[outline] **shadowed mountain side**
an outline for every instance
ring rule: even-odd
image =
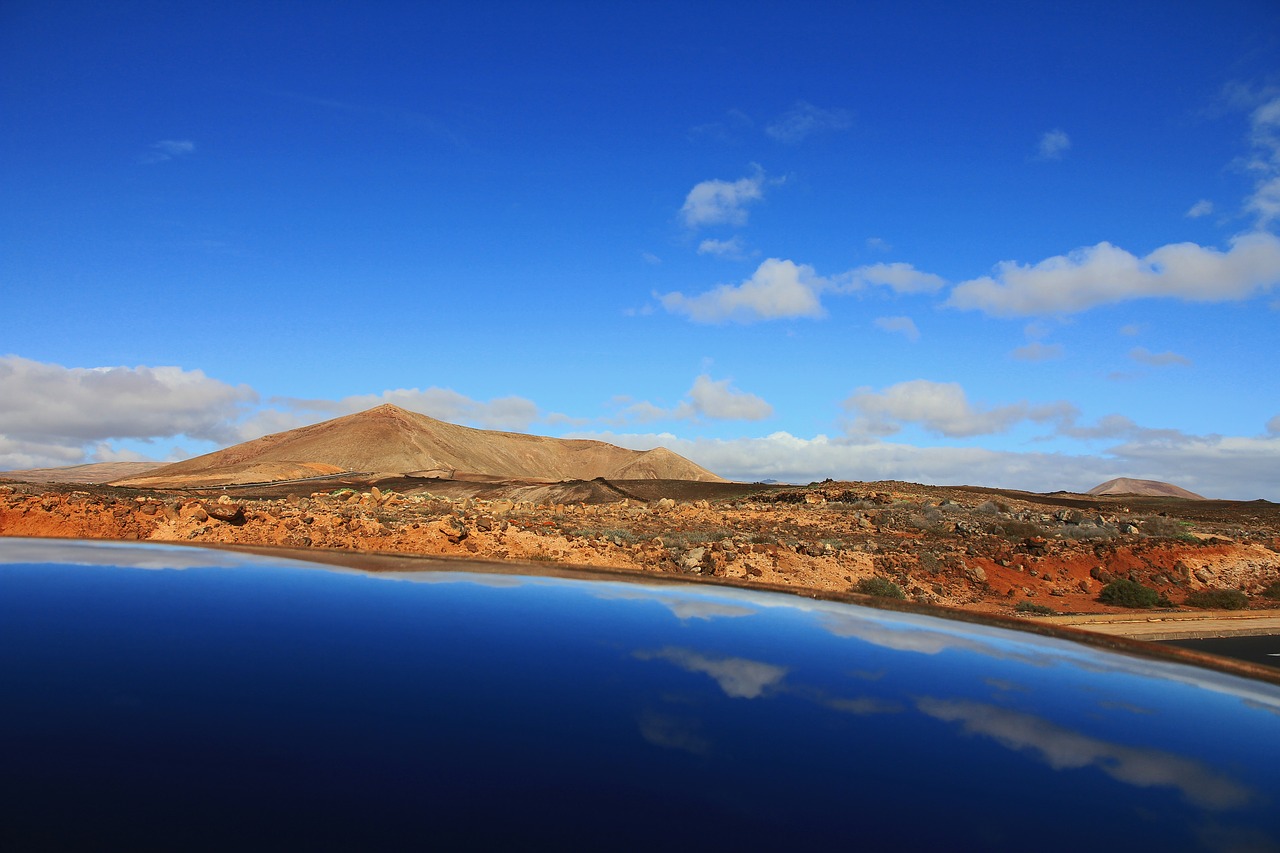
[[[145,476],[122,478],[115,485],[143,488],[175,488],[299,479],[344,471],[385,473],[440,472],[462,480],[468,477],[550,481],[608,479],[665,479],[722,482],[722,478],[663,448],[637,452],[598,441],[564,439],[476,429],[444,422],[388,404],[359,413],[268,436],[148,472]]]
[[[1159,497],[1171,497],[1195,500],[1206,500],[1203,496],[1194,493],[1175,485],[1160,481],[1125,478],[1115,478],[1092,488],[1087,493],[1091,495],[1135,495]]]

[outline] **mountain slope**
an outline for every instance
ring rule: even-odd
[[[1115,478],[1092,488],[1087,493],[1091,495],[1110,495],[1129,494],[1158,497],[1172,497],[1197,500],[1204,500],[1203,496],[1194,493],[1175,485],[1160,481],[1125,478]]]
[[[339,472],[429,473],[434,476],[521,479],[548,481],[608,479],[667,479],[717,481],[722,479],[667,449],[632,451],[599,441],[562,439],[470,428],[444,422],[388,404],[373,409],[254,440],[119,481],[115,485],[142,487],[171,487],[260,482],[310,477]]]

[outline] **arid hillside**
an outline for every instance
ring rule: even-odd
[[[80,485],[0,484],[0,535],[76,537],[293,547],[314,551],[436,555],[613,568],[720,579],[735,583],[841,593],[888,590],[917,601],[981,611],[1034,614],[1115,612],[1121,609],[1100,599],[1101,592],[1118,579],[1148,588],[1157,610],[1204,606],[1204,593],[1236,594],[1252,609],[1276,608],[1280,585],[1280,505],[1271,503],[1030,493],[965,487],[931,487],[898,482],[814,483],[806,487],[651,479],[544,482],[342,477],[325,481],[178,491]]]
[[[1087,491],[1091,495],[1131,495],[1180,498],[1191,500],[1205,500],[1202,496],[1175,485],[1160,481],[1126,478],[1114,478]]]
[[[418,474],[448,479],[525,479],[545,481],[608,479],[671,479],[718,482],[721,478],[663,447],[639,452],[597,441],[564,439],[477,429],[451,424],[387,404],[359,413],[268,436],[118,481],[114,484],[138,488],[190,488],[314,478],[341,473]]]

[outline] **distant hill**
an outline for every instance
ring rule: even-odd
[[[60,483],[101,484],[127,477],[135,477],[164,466],[159,462],[104,462],[62,467],[0,471],[0,478],[36,483]]]
[[[1205,501],[1204,497],[1172,484],[1159,481],[1125,478],[1116,478],[1096,486],[1087,492],[1091,495],[1117,495],[1126,494],[1157,497],[1170,497]]]
[[[388,404],[358,413],[268,436],[116,481],[115,485],[148,488],[184,488],[297,479],[344,472],[365,472],[458,478],[550,481],[606,479],[661,479],[724,482],[721,478],[663,447],[640,452],[593,440],[572,440],[476,429],[452,424]]]

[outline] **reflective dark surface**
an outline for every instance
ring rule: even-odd
[[[828,845],[946,849],[1270,849],[1280,841],[1280,689],[1265,683],[996,628],[793,597],[727,589],[462,573],[369,574],[191,548],[0,538],[0,682],[5,686],[0,746],[0,849],[306,847],[565,844],[622,847]]]

